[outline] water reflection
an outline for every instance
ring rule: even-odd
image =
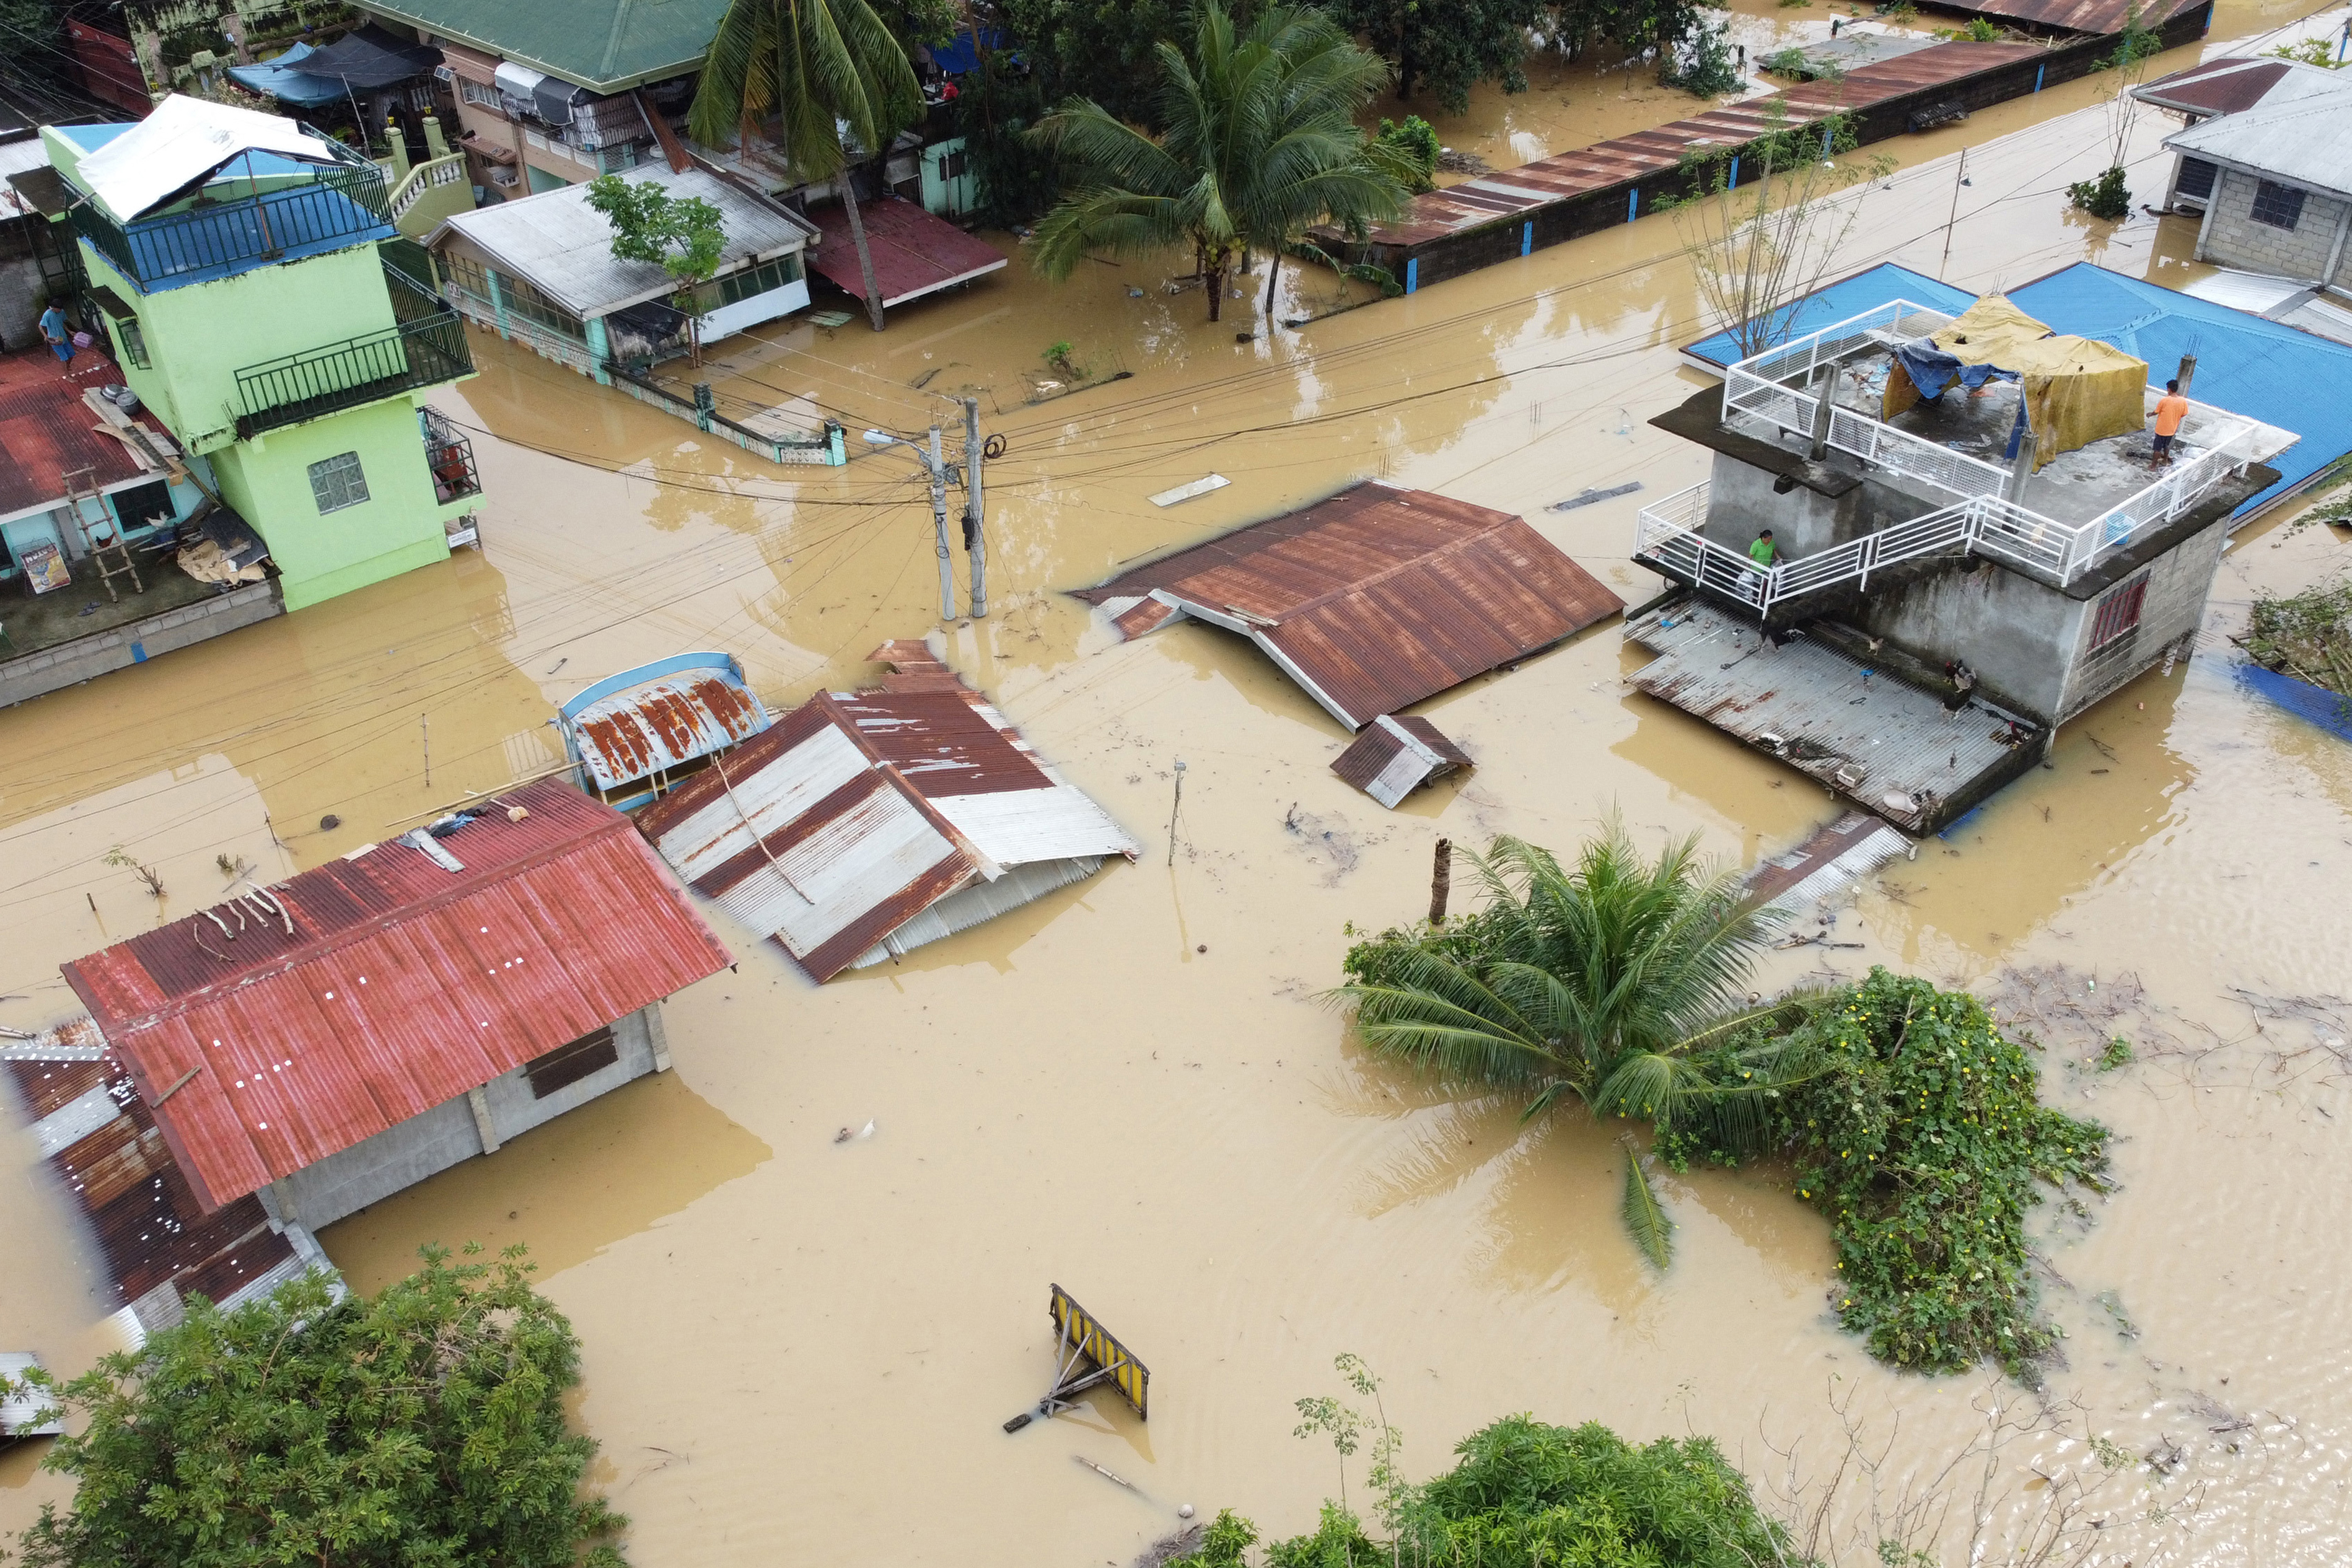
[[[542,1280],[601,1253],[614,1242],[650,1228],[714,1189],[757,1168],[772,1156],[770,1147],[698,1095],[672,1071],[638,1079],[506,1143],[497,1153],[467,1161],[327,1228],[318,1239],[355,1291],[373,1291],[414,1271],[418,1247],[479,1241],[491,1254],[514,1242],[527,1243]]]

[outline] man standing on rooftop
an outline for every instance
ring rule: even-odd
[[[69,364],[75,351],[71,338],[71,329],[58,303],[52,298],[39,318],[39,326],[45,341],[61,363]]]
[[[2180,393],[2179,380],[2168,380],[2166,394],[2158,400],[2156,407],[2152,467],[2168,466],[2171,461],[2171,447],[2189,410],[2189,401]]]

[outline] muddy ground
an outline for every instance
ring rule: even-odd
[[[1386,813],[1327,771],[1343,734],[1244,643],[1195,625],[1122,646],[1060,589],[1374,474],[1520,513],[1632,601],[1654,586],[1627,562],[1634,507],[1704,476],[1700,454],[1644,423],[1699,385],[1673,350],[1706,331],[1671,219],[1655,218],[1293,331],[1236,300],[1217,328],[1155,267],[1092,266],[1058,289],[1021,271],[897,314],[887,335],[785,323],[719,348],[719,390],[739,406],[813,402],[860,429],[919,430],[970,387],[1010,449],[991,472],[993,613],[940,629],[943,653],[1146,843],[1144,857],[1008,917],[817,990],[711,910],[742,963],[668,1005],[674,1072],[639,1082],[329,1229],[327,1250],[362,1289],[396,1276],[425,1241],[528,1242],[587,1345],[579,1409],[639,1562],[1126,1563],[1189,1501],[1296,1531],[1339,1482],[1331,1453],[1291,1437],[1295,1397],[1332,1391],[1335,1352],[1368,1357],[1422,1471],[1475,1426],[1515,1409],[1649,1436],[1696,1428],[1761,1468],[1770,1442],[1827,1443],[1833,1391],[1901,1424],[1899,1459],[1927,1460],[1966,1439],[1984,1384],[1891,1374],[1833,1325],[1826,1229],[1767,1174],[1701,1174],[1665,1184],[1680,1228],[1674,1270],[1654,1277],[1619,1231],[1612,1136],[1571,1118],[1522,1132],[1509,1105],[1452,1102],[1361,1054],[1318,999],[1357,925],[1409,918],[1424,900],[1431,841],[1508,832],[1566,846],[1613,808],[1645,838],[1690,831],[1747,865],[1839,811],[1811,784],[1630,690],[1614,626],[1423,708],[1479,760],[1470,777]],[[2352,749],[2246,697],[2227,640],[2252,595],[2342,569],[2337,536],[2266,520],[2233,541],[2194,659],[2137,683],[2062,733],[2051,762],[1836,911],[1839,948],[1783,956],[1775,980],[1882,962],[1990,989],[2022,969],[2098,978],[2116,1010],[2079,1019],[2043,985],[2050,1093],[2117,1128],[2117,1194],[2044,1218],[2047,1303],[2070,1337],[2050,1387],[2131,1454],[2181,1452],[2178,1473],[2130,1478],[2192,1523],[2195,1560],[2270,1564],[2341,1562],[2352,1386],[2338,1344],[2348,1243],[2326,1219],[2352,1170],[2343,1054],[2352,964],[2340,917],[2352,855]],[[348,852],[426,809],[551,761],[553,704],[611,671],[688,647],[733,650],[773,706],[869,677],[873,645],[940,627],[929,516],[914,465],[856,442],[846,470],[778,470],[478,333],[480,377],[436,399],[475,436],[488,496],[483,550],[0,716],[0,1022],[43,1022],[69,1007],[57,964],[212,900],[222,854],[287,872]],[[1904,167],[1865,195],[1839,272],[1890,258],[1975,287],[2020,283],[2080,257],[2168,284],[2193,277],[2191,225],[2140,215],[2115,227],[2068,214],[2062,189],[2104,162],[2097,80],[1890,145]],[[104,1348],[82,1247],[13,1127],[0,1219],[0,1338],[69,1373]],[[1049,1282],[1100,1313],[1152,1368],[1149,1427],[1113,1406],[1005,1437],[1050,1375]],[[0,1529],[64,1493],[23,1449],[0,1459]],[[1054,341],[1116,382],[1032,402]],[[2053,1437],[2003,1464],[1996,1510],[2029,1509]],[[1277,319],[1343,302],[1328,275],[1285,276]],[[2142,1062],[2104,1076],[2077,1064],[2105,1030],[2134,1036]],[[101,857],[120,843],[163,873],[162,905]],[[1144,497],[1214,470],[1233,485],[1167,511]],[[2216,38],[2278,26],[2293,11],[2225,7]],[[1552,500],[1638,478],[1644,495],[1555,514]],[[2163,177],[2154,116],[2133,140],[2135,184]],[[1188,780],[1169,861],[1172,766]],[[1131,1492],[1070,1461],[1076,1452],[1137,1482]],[[1972,180],[1947,232],[1960,147]]]

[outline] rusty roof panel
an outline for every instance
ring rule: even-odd
[[[2158,28],[2204,0],[1968,0],[1967,9],[1990,17],[2100,37],[2121,33],[2129,18],[2136,15],[2138,26]]]
[[[1836,81],[1816,81],[1780,94],[1723,105],[1682,120],[1583,147],[1415,197],[1398,221],[1370,226],[1372,243],[1406,248],[1545,206],[1547,202],[1570,199],[1670,170],[1695,146],[1737,146],[1790,124],[1802,124],[1838,112],[1860,112],[1877,103],[1953,82],[2042,52],[2032,43],[1950,42],[1856,68]],[[2119,16],[2126,0],[2065,0],[2089,9],[2111,6]],[[2013,0],[2022,7],[2039,0]],[[1514,197],[1510,190],[1537,193]]]
[[[101,488],[140,477],[148,472],[121,440],[92,428],[100,423],[82,401],[84,390],[121,380],[120,373],[103,354],[87,350],[77,355],[77,369],[63,368],[46,349],[0,357],[0,517],[62,501],[68,473],[91,469],[90,484]]]
[[[65,975],[129,1070],[142,1100],[157,1104],[157,1124],[204,1206],[219,1206],[441,1103],[725,967],[730,956],[620,814],[550,779],[502,796],[521,816],[489,810],[434,841],[465,865],[452,873],[404,841],[375,845],[268,888],[270,904],[250,894],[65,966]]]
[[[737,744],[769,727],[770,715],[743,682],[734,660],[723,654],[684,655],[694,663],[614,690],[611,682],[600,683],[564,706],[562,716],[572,746],[599,788],[608,790]],[[677,664],[680,661],[664,661],[649,670]]]
[[[1310,507],[1175,553],[1078,595],[1095,603],[1151,594],[1208,620],[1243,630],[1350,729],[1553,644],[1622,609],[1622,601],[1518,517],[1427,492],[1405,490],[1376,481],[1361,484]]]
[[[1367,726],[1332,764],[1332,771],[1391,810],[1416,787],[1474,765],[1471,758],[1426,718],[1384,715]]]

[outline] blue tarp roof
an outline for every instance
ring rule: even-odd
[[[1797,306],[1786,335],[1796,338],[1900,298],[1956,315],[1975,302],[1976,295],[1888,262],[1826,286]],[[1682,351],[1685,357],[1719,371],[1742,357],[1732,334],[1726,330],[1685,346]]]
[[[2181,356],[2194,350],[2199,361],[2191,392],[2197,400],[2295,433],[2300,443],[2268,461],[2283,480],[2238,508],[2247,514],[2352,450],[2352,348],[2279,322],[2083,263],[2011,291],[2011,301],[2055,330],[2105,341],[2148,362],[2151,380],[2159,383],[2172,373]]]
[[[309,44],[297,44],[271,61],[249,66],[231,66],[226,74],[249,89],[283,102],[312,107],[341,100],[345,96],[345,86],[341,79],[311,75],[300,69],[300,63],[315,52]]]
[[[954,76],[968,74],[979,68],[978,45],[972,29],[966,28],[946,45],[930,47],[929,50],[933,62],[945,75]],[[984,38],[991,51],[1002,50],[1004,47],[1004,33],[1000,29],[983,29]]]

